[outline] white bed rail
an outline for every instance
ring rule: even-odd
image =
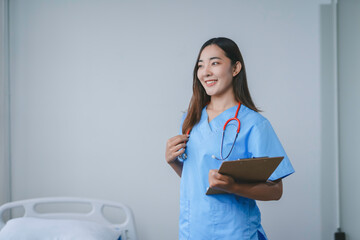
[[[123,235],[123,239],[135,240],[137,239],[133,215],[130,208],[121,203],[110,201],[106,201],[93,199],[69,197],[51,197],[47,198],[39,198],[17,201],[11,202],[0,206],[0,230],[4,227],[5,223],[3,219],[3,215],[5,211],[20,207],[24,208],[25,212],[23,217],[30,217],[50,219],[72,219],[88,221],[93,221],[108,226]],[[36,210],[36,206],[44,204],[65,204],[63,203],[76,204],[85,204],[91,206],[91,210],[85,213],[51,212],[41,213]],[[111,223],[104,215],[104,207],[116,208],[122,210],[125,214],[125,218],[124,222],[117,224]]]

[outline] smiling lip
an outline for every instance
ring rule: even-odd
[[[205,83],[207,87],[210,87],[215,85],[217,81],[218,80],[206,80]]]

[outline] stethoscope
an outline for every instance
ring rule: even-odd
[[[223,127],[221,144],[220,147],[220,158],[218,158],[214,155],[212,155],[212,158],[215,159],[224,161],[225,160],[229,157],[233,149],[238,135],[240,131],[241,121],[237,118],[241,105],[240,101],[239,103],[234,117],[227,120]],[[230,150],[228,154],[227,154],[225,158],[223,156],[223,148],[225,132],[226,128],[231,121],[237,121],[238,125],[235,137]],[[187,155],[188,154],[184,153],[178,157],[182,161],[187,159]],[[191,132],[189,131],[186,133],[188,134]]]

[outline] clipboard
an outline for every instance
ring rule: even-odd
[[[261,158],[256,158],[240,159],[232,161],[223,161],[219,169],[219,174],[227,175],[233,177],[236,182],[256,183],[261,182],[266,182],[267,180],[278,166],[284,157],[259,157]],[[223,194],[228,192],[217,189],[212,188],[208,188],[206,194],[206,195],[219,194]]]

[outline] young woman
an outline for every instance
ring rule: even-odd
[[[258,113],[257,109],[252,100],[248,89],[244,62],[238,46],[232,40],[225,38],[214,38],[204,43],[199,53],[194,70],[193,81],[193,93],[188,110],[182,121],[181,134],[169,139],[166,148],[166,161],[181,178],[180,218],[179,223],[179,239],[190,239],[199,240],[203,239],[250,240],[267,239],[261,224],[260,212],[254,200],[280,200],[283,190],[281,179],[295,172],[282,146],[268,120]],[[243,158],[264,157],[284,156],[283,160],[270,177],[266,183],[238,183],[228,176],[219,174],[218,170],[223,160],[234,160]],[[236,135],[238,125],[237,121],[231,121],[226,128],[223,141],[222,129],[225,123],[232,117],[237,117],[240,121],[240,133]],[[229,194],[205,195],[208,187],[217,188],[225,191]]]

